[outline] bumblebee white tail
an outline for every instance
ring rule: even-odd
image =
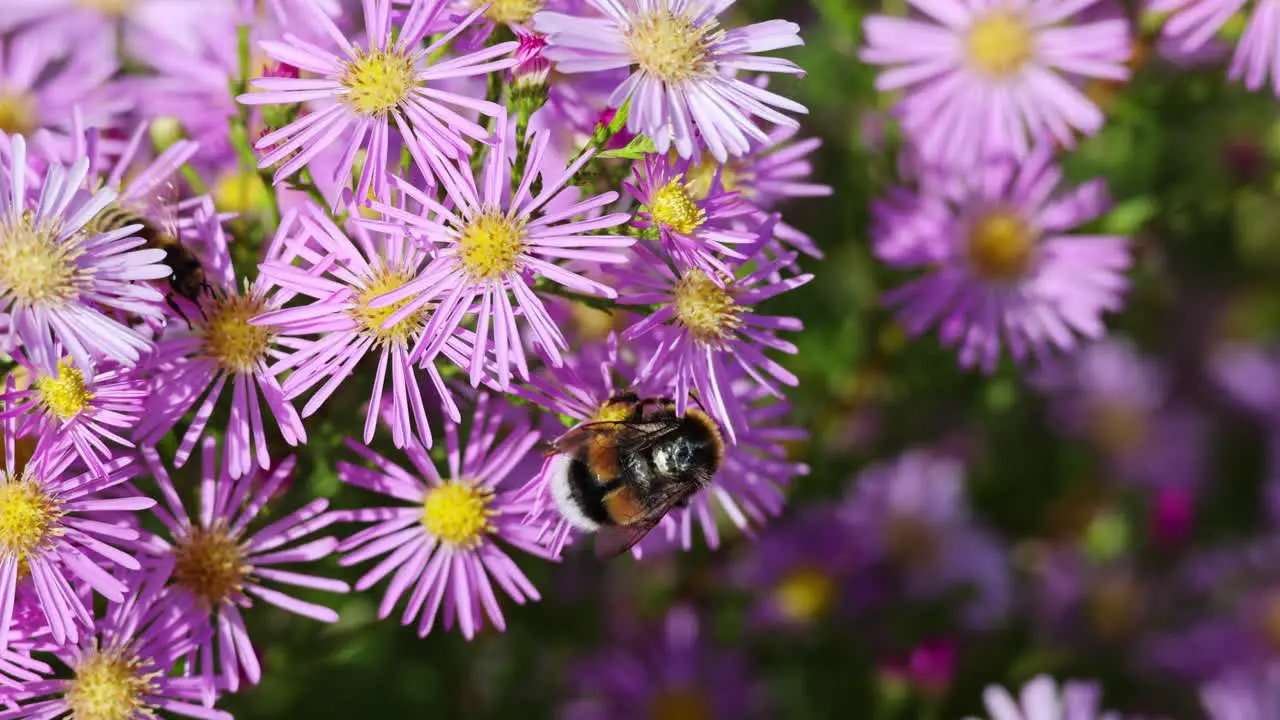
[[[588,518],[581,508],[570,479],[570,471],[573,459],[569,454],[558,454],[551,459],[546,470],[548,488],[557,508],[566,521],[579,530],[590,533],[599,529],[599,524]]]

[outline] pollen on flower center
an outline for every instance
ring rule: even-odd
[[[625,39],[631,55],[642,70],[667,83],[681,82],[708,75],[712,70],[708,51],[714,38],[710,33],[712,22],[697,24],[684,13],[676,13],[666,8],[650,12],[638,18],[632,25]]]
[[[32,97],[25,92],[0,89],[0,132],[11,134],[30,135],[38,126],[36,105]]]
[[[205,602],[212,604],[223,602],[242,587],[242,583],[249,570],[244,561],[242,548],[224,527],[216,526],[212,528],[196,528],[185,538],[177,543],[175,551],[174,581]]]
[[[375,51],[367,54],[362,54],[347,63],[346,69],[340,80],[341,84],[347,88],[346,101],[358,112],[365,115],[383,115],[400,107],[406,100],[417,83],[414,59],[410,56],[393,52]]]
[[[686,185],[682,176],[674,179],[655,192],[651,200],[649,209],[654,221],[684,235],[692,234],[705,220],[705,211],[697,206],[690,194],[691,187]]]
[[[225,298],[213,301],[206,309],[207,321],[203,328],[206,352],[226,371],[243,373],[251,372],[265,359],[273,334],[269,329],[249,324],[249,320],[265,312],[265,303],[255,295],[243,296],[228,294]]]
[[[1014,213],[1003,211],[994,211],[982,215],[969,228],[967,240],[967,255],[971,266],[978,275],[985,279],[993,281],[1012,281],[1021,278],[1031,265],[1037,240],[1036,234],[1023,219]]]
[[[715,284],[707,274],[699,270],[689,270],[676,283],[673,293],[673,310],[675,318],[699,341],[712,343],[728,339],[741,324],[741,314],[746,310],[736,303],[730,291]]]
[[[121,650],[110,651],[95,651],[80,661],[75,670],[75,678],[69,681],[65,699],[72,717],[82,720],[129,720],[136,717],[150,717],[144,698],[152,689],[151,676],[139,674],[141,662]]]
[[[75,261],[78,252],[74,244],[57,242],[58,232],[56,227],[47,223],[37,226],[29,212],[19,217],[12,216],[0,222],[0,292],[6,291],[21,304],[40,306],[57,305],[78,296],[78,271]]]
[[[732,162],[721,165],[711,158],[705,158],[689,169],[688,176],[687,190],[690,197],[694,200],[702,200],[707,198],[710,194],[717,170],[721,173],[721,186],[727,192],[739,191],[746,195],[750,195],[747,188],[739,188],[744,175]]]
[[[378,343],[391,343],[401,345],[407,343],[410,337],[425,326],[427,317],[427,307],[422,309],[405,318],[389,328],[383,328],[386,319],[410,302],[412,298],[406,298],[385,307],[375,308],[369,307],[372,300],[387,293],[399,289],[412,280],[411,276],[404,271],[383,269],[362,289],[350,314],[360,325],[363,332],[375,338]]]
[[[95,396],[86,388],[83,372],[68,359],[62,359],[58,365],[58,372],[56,376],[48,375],[39,377],[35,383],[35,387],[42,402],[49,411],[62,420],[68,420],[82,411]]]
[[[706,695],[697,689],[690,687],[676,687],[657,691],[650,701],[648,716],[649,720],[709,720],[715,716]]]
[[[972,66],[991,77],[1000,78],[1017,72],[1033,57],[1035,36],[1033,29],[1021,15],[1006,11],[995,11],[977,20],[970,29],[967,41],[968,58]]]
[[[474,8],[478,8],[490,2],[485,14],[488,19],[498,23],[524,23],[531,19],[534,14],[543,8],[544,0],[490,0],[473,0],[472,4]]]
[[[501,277],[515,269],[518,260],[525,248],[525,230],[522,224],[497,212],[487,212],[475,218],[462,230],[458,239],[458,256],[461,263],[473,280],[486,281]]]
[[[428,491],[424,500],[421,521],[426,530],[442,542],[455,546],[475,547],[480,544],[483,536],[493,530],[490,519],[497,513],[490,508],[493,497],[493,491],[465,481],[449,481]]]
[[[0,547],[6,555],[16,555],[21,560],[51,536],[56,520],[61,514],[57,503],[48,496],[38,484],[30,480],[12,480],[0,486]]]
[[[782,579],[774,593],[775,601],[778,608],[787,618],[797,621],[808,621],[822,614],[830,605],[835,593],[834,584],[829,575],[816,569],[807,567],[798,569]]]

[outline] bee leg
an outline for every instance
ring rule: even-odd
[[[190,318],[177,302],[172,294],[168,294],[166,297],[166,304],[171,309],[188,324],[189,328],[194,328]]]

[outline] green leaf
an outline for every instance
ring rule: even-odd
[[[603,158],[622,158],[634,160],[642,159],[646,155],[656,153],[657,149],[652,140],[644,135],[638,135],[623,148],[601,152],[596,157]]]

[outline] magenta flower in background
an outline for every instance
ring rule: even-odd
[[[736,378],[735,365],[777,397],[783,397],[776,384],[795,386],[799,379],[765,354],[766,349],[795,354],[796,346],[779,338],[778,331],[799,331],[803,327],[797,318],[768,316],[752,312],[752,306],[810,282],[812,274],[781,278],[775,274],[794,260],[788,256],[772,259],[762,258],[756,267],[723,285],[698,268],[675,270],[647,249],[636,248],[637,261],[625,270],[613,270],[627,290],[617,301],[623,305],[659,304],[659,310],[624,331],[623,338],[627,343],[646,338],[657,347],[640,371],[642,378],[657,373],[669,373],[673,398],[681,415],[690,404],[691,392],[696,392],[699,402],[722,426],[730,443],[736,443],[739,431],[745,428],[742,412],[733,399],[730,382]]]
[[[53,369],[34,365],[19,351],[13,358],[29,373],[30,385],[5,398],[6,409],[0,411],[0,418],[19,417],[18,432],[19,436],[34,436],[41,442],[64,443],[74,448],[79,459],[99,477],[106,476],[106,466],[114,457],[116,450],[107,444],[130,449],[135,446],[129,439],[142,416],[144,399],[148,396],[147,382],[135,369],[123,368],[107,361],[95,365],[92,372],[84,373],[67,358],[62,358]]]
[[[918,336],[936,325],[943,344],[959,346],[960,365],[993,371],[1005,346],[1019,363],[1032,354],[1042,359],[1054,351],[1072,351],[1081,336],[1096,340],[1106,333],[1102,315],[1120,310],[1128,283],[1123,273],[1132,262],[1128,241],[1120,236],[1067,234],[1072,228],[1099,217],[1107,207],[1103,182],[1096,180],[1059,193],[1061,174],[1049,148],[1043,146],[1020,164],[992,160],[979,171],[953,176],[936,186],[945,199],[945,213],[932,201],[900,204],[907,211],[893,221],[883,218],[874,242],[883,260],[899,268],[923,268],[927,274],[883,295],[884,303],[894,308],[909,334]],[[925,239],[927,244],[914,250],[901,244],[904,237]],[[899,223],[909,228],[901,234],[894,230]],[[932,223],[932,232],[924,232],[924,221]]]
[[[666,718],[689,717],[726,718],[772,718],[764,685],[753,677],[742,653],[713,645],[705,636],[711,631],[688,606],[678,606],[668,612],[661,626],[645,633],[611,643],[600,654],[585,660],[570,675],[569,696],[562,705],[560,716],[568,720],[614,720],[618,718]]]
[[[156,344],[156,352],[146,366],[156,384],[146,403],[146,414],[136,433],[140,443],[154,446],[195,408],[195,415],[183,434],[173,463],[183,467],[206,428],[228,383],[231,387],[230,413],[226,430],[223,465],[232,478],[239,478],[256,466],[267,470],[271,466],[266,428],[271,425],[290,446],[305,442],[306,433],[301,420],[267,363],[284,357],[284,349],[297,350],[307,342],[249,321],[280,306],[292,293],[273,290],[264,275],[250,284],[238,285],[220,220],[207,202],[195,215],[196,227],[182,239],[202,257],[209,288],[196,303],[175,294],[170,298],[181,310],[183,318],[170,324]],[[266,262],[276,261],[284,250],[284,240],[295,229],[296,215],[286,215],[266,251]],[[264,423],[262,410],[265,403],[269,425]]]
[[[231,720],[231,714],[200,705],[203,694],[199,679],[172,673],[172,669],[208,640],[208,629],[201,626],[201,614],[190,607],[178,606],[154,581],[136,575],[129,580],[141,583],[119,604],[112,605],[96,623],[92,635],[54,651],[61,666],[58,671],[45,667],[43,673],[54,677],[28,679],[16,694],[17,707],[0,713],[3,719],[72,717],[81,718],[116,718],[157,717],[157,711],[204,720]]]
[[[928,160],[969,167],[995,154],[1029,155],[1036,143],[1051,140],[1071,147],[1077,134],[1092,135],[1102,127],[1104,114],[1074,83],[1084,79],[1126,80],[1131,47],[1129,23],[1120,15],[1087,22],[1078,17],[1097,5],[1098,1],[1031,0],[1016,4],[949,3],[942,0],[911,0],[910,5],[921,14],[912,18],[872,16],[863,23],[867,42],[860,56],[865,62],[886,67],[877,81],[878,90],[905,92],[896,111],[908,133]]]
[[[680,267],[697,269],[721,282],[720,276],[733,278],[734,268],[751,256],[762,240],[758,227],[746,232],[736,227],[744,217],[755,214],[739,193],[725,190],[721,174],[712,166],[709,178],[695,178],[690,175],[698,166],[688,159],[674,159],[667,155],[648,155],[643,164],[636,164],[634,179],[623,186],[642,206],[634,224],[640,228],[656,227],[666,254]],[[748,246],[741,251],[734,249],[738,245]]]
[[[1027,682],[1016,697],[1005,688],[995,685],[988,686],[984,692],[983,699],[991,720],[1120,720],[1119,713],[1100,711],[1101,691],[1095,683],[1079,681],[1067,681],[1059,685],[1048,675],[1039,675]]]
[[[168,575],[174,606],[192,619],[189,627],[205,636],[186,653],[206,705],[211,705],[218,688],[236,692],[242,679],[256,685],[261,677],[261,668],[241,611],[253,607],[255,598],[286,611],[321,622],[332,623],[339,619],[335,610],[297,598],[270,585],[282,585],[344,594],[350,589],[345,582],[280,567],[314,562],[329,556],[338,545],[335,537],[312,537],[335,521],[325,499],[317,498],[288,514],[265,513],[265,507],[293,476],[294,457],[286,457],[267,475],[256,472],[237,479],[216,468],[216,442],[208,437],[203,441],[198,510],[187,512],[176,487],[154,449],[143,449],[143,457],[164,501],[154,509],[167,534],[147,536],[148,563],[154,571]]]
[[[37,447],[33,456],[20,471],[16,461],[16,418],[0,419],[0,437],[3,441],[4,468],[0,476],[0,517],[6,518],[0,530],[0,648],[9,647],[21,564],[34,582],[40,608],[56,643],[78,642],[81,627],[92,627],[92,597],[73,589],[73,582],[81,581],[112,602],[122,602],[129,587],[109,571],[115,569],[138,570],[141,564],[128,552],[138,549],[139,531],[120,520],[132,517],[128,513],[153,508],[155,501],[138,494],[125,484],[138,470],[130,457],[121,457],[104,464],[101,477],[75,468],[76,454],[68,444],[47,443]]]
[[[595,72],[638,66],[628,79],[614,91],[609,103],[616,108],[631,100],[627,126],[631,132],[646,134],[663,154],[674,145],[680,157],[694,157],[697,145],[705,146],[718,161],[750,152],[750,139],[767,143],[767,135],[753,122],[753,116],[778,125],[795,127],[796,121],[778,110],[805,113],[805,107],[735,76],[737,72],[805,74],[796,64],[780,59],[755,54],[801,45],[798,25],[778,19],[723,31],[717,16],[733,4],[733,0],[708,3],[679,0],[588,0],[589,5],[605,17],[584,17],[541,11],[533,19],[533,29],[548,35],[548,55],[563,73]]]
[[[1210,720],[1265,720],[1280,716],[1280,663],[1270,662],[1258,667],[1224,669],[1218,678],[1204,684],[1200,690],[1200,698]]]
[[[542,438],[525,419],[503,409],[490,410],[488,393],[480,394],[465,448],[460,441],[457,422],[445,422],[447,469],[443,476],[424,449],[412,440],[404,449],[413,468],[406,470],[364,446],[350,441],[346,444],[372,467],[338,463],[339,478],[345,483],[394,498],[406,504],[334,512],[336,519],[371,524],[341,542],[344,567],[385,555],[356,584],[356,590],[367,590],[384,578],[391,577],[379,608],[379,618],[386,618],[409,592],[400,622],[406,626],[418,620],[418,635],[425,638],[440,620],[447,631],[456,624],[467,640],[473,638],[487,622],[501,632],[506,625],[493,584],[518,604],[540,599],[539,593],[497,541],[542,559],[554,559],[540,542],[541,532],[523,522],[530,509],[512,488],[519,479],[510,475]]]
[[[468,367],[473,387],[484,377],[492,332],[493,376],[502,390],[510,388],[513,368],[522,380],[530,377],[524,339],[516,317],[523,317],[531,341],[551,366],[560,365],[569,343],[531,287],[538,277],[575,292],[610,298],[618,296],[613,288],[564,267],[564,262],[579,261],[595,265],[624,263],[629,258],[621,251],[637,242],[633,237],[597,233],[624,224],[630,217],[623,213],[599,214],[602,209],[616,201],[619,195],[612,191],[556,209],[546,208],[591,156],[587,152],[566,170],[543,163],[550,137],[542,132],[529,139],[527,169],[513,195],[510,180],[511,133],[501,132],[499,142],[487,155],[479,178],[467,167],[428,152],[428,157],[448,196],[444,204],[398,177],[394,185],[422,209],[415,213],[374,200],[369,207],[383,214],[385,221],[364,224],[392,237],[418,237],[435,251],[431,262],[416,279],[371,301],[371,308],[397,307],[385,318],[384,327],[420,313],[431,303],[437,306],[410,359],[430,363],[468,315],[476,315],[476,339]],[[541,192],[532,193],[533,182],[543,177]]]
[[[1190,55],[1213,50],[1219,33],[1242,12],[1248,13],[1248,21],[1232,55],[1228,75],[1233,80],[1242,80],[1249,90],[1259,90],[1270,79],[1273,93],[1280,95],[1280,71],[1276,71],[1280,56],[1280,9],[1268,2],[1250,3],[1246,0],[1151,0],[1146,7],[1147,12],[1169,15],[1162,28],[1162,38],[1182,54]]]
[[[105,188],[91,195],[76,192],[89,173],[89,161],[82,157],[68,169],[54,163],[47,171],[37,199],[30,190],[26,168],[26,143],[20,135],[10,139],[12,156],[0,181],[0,310],[10,315],[11,332],[18,336],[29,358],[46,367],[55,367],[60,356],[54,345],[60,343],[83,371],[90,371],[94,357],[106,357],[132,367],[152,345],[148,338],[108,314],[109,310],[126,312],[150,319],[160,319],[163,294],[143,282],[167,277],[171,270],[163,264],[164,250],[139,248],[144,241],[132,235],[139,226],[133,225],[100,235],[81,232],[88,222],[116,198],[116,192]]]
[[[364,0],[365,43],[351,44],[316,5],[302,5],[297,10],[310,13],[307,21],[326,28],[329,41],[338,46],[336,52],[289,35],[283,42],[261,42],[261,47],[273,59],[317,76],[301,78],[266,77],[253,80],[253,87],[262,91],[239,96],[240,103],[264,105],[322,102],[315,110],[258,140],[257,149],[271,148],[259,161],[265,169],[280,163],[274,175],[278,185],[337,142],[346,147],[333,177],[343,186],[352,173],[358,151],[366,151],[354,198],[386,197],[386,178],[394,140],[406,143],[423,174],[432,171],[423,151],[454,159],[470,157],[471,143],[488,139],[483,126],[458,114],[472,111],[495,118],[504,112],[500,105],[434,87],[440,81],[481,76],[513,66],[516,42],[508,42],[450,59],[431,62],[427,59],[475,21],[480,10],[459,22],[451,22],[446,11],[450,0],[414,0],[393,38],[390,0]],[[422,47],[428,35],[443,32],[442,36]]]
[[[390,370],[393,442],[403,448],[415,434],[425,446],[431,447],[432,439],[418,374],[409,358],[411,343],[422,343],[430,311],[424,308],[391,323],[385,322],[400,306],[374,308],[371,301],[421,278],[430,256],[406,236],[373,237],[355,224],[350,238],[319,208],[309,203],[299,216],[297,231],[280,232],[286,251],[300,260],[297,265],[279,258],[260,264],[260,279],[278,286],[285,293],[313,299],[310,303],[266,312],[252,320],[252,326],[284,335],[322,335],[314,340],[293,346],[292,351],[268,369],[270,377],[291,370],[281,387],[290,401],[318,387],[305,404],[300,415],[307,418],[317,412],[366,357],[376,354],[378,361],[364,427],[364,442],[372,441]],[[456,420],[461,416],[434,362],[423,365],[448,417]],[[460,364],[471,352],[466,333],[452,334],[444,345],[445,356]]]

